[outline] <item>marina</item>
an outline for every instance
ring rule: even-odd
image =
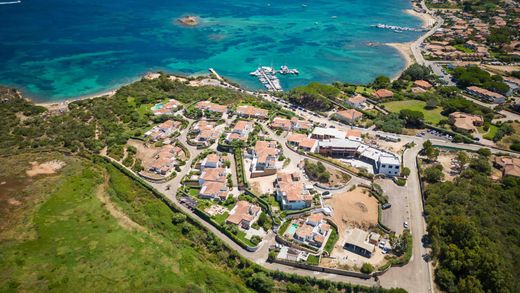
[[[275,70],[274,68],[267,66],[262,66],[258,68],[253,72],[249,74],[257,77],[262,84],[266,87],[268,91],[275,92],[279,92],[283,91],[281,86],[280,81],[276,75],[276,74],[287,75],[298,75],[299,71],[296,69],[291,69],[287,66],[280,66],[280,70]]]

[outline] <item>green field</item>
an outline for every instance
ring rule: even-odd
[[[50,184],[44,176],[31,184],[32,192],[40,191],[38,198],[43,202],[15,211],[26,215],[16,226],[0,230],[0,292],[21,291],[95,292],[148,291],[200,292],[204,291],[225,292],[231,291],[238,292],[248,291],[241,279],[226,268],[215,264],[181,233],[181,225],[175,225],[170,221],[175,214],[148,191],[140,187],[112,166],[100,167],[87,162],[70,162],[64,171],[66,175]],[[98,192],[103,192],[141,228],[135,228],[112,216],[98,197]],[[27,233],[12,233],[13,228],[19,230]],[[103,176],[111,179],[104,184]],[[17,235],[31,235],[23,237]]]
[[[490,125],[490,126],[487,133],[483,135],[483,137],[484,139],[493,140],[494,137],[498,130],[498,127],[494,125]]]
[[[442,108],[438,107],[434,109],[430,110],[425,109],[426,102],[418,100],[406,100],[404,101],[395,101],[381,104],[389,111],[399,113],[400,110],[405,109],[413,110],[422,112],[424,114],[425,122],[433,124],[437,124],[443,119],[448,119],[441,114]]]

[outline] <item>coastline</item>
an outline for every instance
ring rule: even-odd
[[[391,79],[397,79],[402,73],[405,70],[413,64],[415,63],[415,61],[411,48],[412,44],[416,41],[411,41],[413,42],[397,43],[385,43],[384,45],[391,47],[397,50],[398,52],[403,58],[405,62],[405,67],[404,65],[403,69],[396,73],[396,75]]]
[[[433,16],[427,13],[420,13],[412,9],[408,9],[404,10],[405,13],[415,17],[421,20],[422,22],[422,27],[424,28],[428,28],[432,27],[436,20],[435,19]]]

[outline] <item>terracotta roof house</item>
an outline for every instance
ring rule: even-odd
[[[356,95],[347,99],[347,104],[355,108],[362,108],[366,102],[366,98],[359,94]]]
[[[239,106],[236,111],[237,115],[241,117],[252,118],[259,118],[264,119],[268,117],[268,110],[263,109],[252,106],[245,105],[247,106]]]
[[[246,141],[249,133],[252,131],[254,126],[252,122],[242,120],[238,120],[231,132],[232,133],[229,133],[226,139],[227,142],[230,142],[234,140],[239,140]]]
[[[503,176],[509,176],[520,177],[520,159],[516,158],[508,157],[501,156],[503,157],[495,157],[494,161],[493,162],[494,166],[503,171]]]
[[[352,122],[353,122],[361,118],[363,115],[362,113],[354,109],[350,109],[346,110],[340,111],[335,114],[338,119],[349,123]]]
[[[350,140],[359,141],[361,141],[361,131],[359,130],[350,129],[346,131],[346,138]]]
[[[294,173],[279,172],[277,175],[277,178],[275,182],[276,188],[276,196],[278,201],[280,201],[283,209],[287,209],[296,210],[306,208],[311,206],[312,200],[312,195],[304,188],[304,184],[299,180],[299,176]]]
[[[253,152],[253,169],[257,170],[274,169],[276,168],[276,163],[278,155],[280,151],[277,149],[277,145],[275,142],[263,141],[258,140],[256,143]]]
[[[236,205],[231,211],[230,214],[226,220],[226,223],[231,224],[237,225],[245,229],[249,229],[253,223],[257,220],[261,212],[261,208],[258,206],[246,201],[239,201]]]
[[[221,182],[217,182],[207,181],[202,186],[200,190],[199,195],[200,198],[209,199],[215,199],[219,200],[224,201],[228,198],[229,190],[225,183]]]
[[[471,86],[467,88],[466,87],[467,92],[471,94],[485,99],[492,103],[495,103],[500,104],[504,103],[506,99],[503,95],[475,86]]]
[[[206,182],[209,181],[225,183],[226,181],[227,172],[226,169],[222,168],[208,168],[204,170],[203,170],[200,176],[199,177],[199,184],[202,185]]]
[[[455,130],[463,132],[469,132],[468,133],[476,131],[476,126],[480,126],[483,125],[483,119],[481,116],[469,114],[461,112],[454,112],[449,115],[449,119],[455,129]]]
[[[198,109],[207,111],[212,112],[224,113],[227,112],[227,107],[222,105],[220,105],[207,101],[201,101],[196,104],[196,108]]]
[[[293,133],[287,137],[287,141],[289,145],[292,145],[304,150],[305,151],[312,151],[316,145],[317,140],[316,139],[308,138],[306,135],[297,133]]]
[[[432,86],[429,82],[428,82],[424,80],[416,80],[415,82],[414,80],[414,85],[423,89],[427,90],[433,87]]]
[[[292,126],[292,124],[290,120],[280,117],[275,117],[271,123],[271,127],[273,128],[280,129],[287,131],[291,130]]]
[[[202,160],[201,165],[201,170],[203,170],[207,168],[220,168],[221,166],[222,159],[219,155],[212,153],[214,154],[209,154],[207,157]]]
[[[380,89],[375,92],[374,93],[374,97],[379,99],[390,98],[388,97],[393,97],[393,92],[389,90],[385,89]]]
[[[294,131],[303,130],[310,129],[312,126],[313,125],[309,122],[305,120],[301,120],[295,117],[291,118],[291,126]]]

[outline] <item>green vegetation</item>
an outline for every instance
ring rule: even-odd
[[[322,162],[318,161],[317,163],[314,163],[307,159],[305,159],[305,163],[304,167],[307,175],[313,180],[320,181],[318,182],[324,183],[328,183],[330,179],[330,174],[325,167]]]
[[[375,124],[379,130],[386,132],[396,133],[400,134],[405,125],[405,121],[401,119],[400,118],[398,113],[390,113],[389,115],[385,115],[375,120]]]
[[[414,63],[404,71],[401,75],[399,79],[406,80],[414,81],[417,80],[431,80],[433,77],[430,68],[426,66],[420,65],[416,63]]]
[[[304,86],[297,87],[291,90],[288,94],[288,98],[291,102],[309,109],[319,111],[327,111],[332,109],[333,105],[330,101],[330,99],[335,99],[340,94],[340,90],[333,86],[314,82]]]
[[[0,277],[0,291],[22,290],[27,289],[41,291],[82,291],[86,288],[95,291],[105,291],[109,288],[114,291],[162,289],[181,290],[208,290],[241,292],[246,289],[244,283],[228,269],[215,261],[215,256],[207,252],[202,243],[195,243],[188,237],[184,236],[181,230],[195,230],[193,226],[186,223],[175,225],[170,221],[176,214],[154,197],[111,166],[107,166],[107,170],[84,161],[68,167],[54,188],[44,183],[46,178],[39,179],[43,204],[26,211],[26,217],[34,220],[25,228],[33,231],[34,237],[21,238],[0,242],[0,266],[4,272],[10,272]],[[109,212],[109,206],[102,203],[97,197],[107,196],[137,224],[131,225],[121,217],[113,218]],[[103,172],[108,174],[110,181],[103,183]],[[22,220],[17,226],[22,227],[26,225]]]
[[[509,86],[503,82],[502,77],[498,75],[492,75],[486,71],[475,65],[464,67],[459,67],[455,68],[453,75],[457,80],[457,85],[464,88],[470,86],[479,86],[483,88],[503,94],[506,94],[509,90]]]
[[[375,269],[373,265],[369,263],[364,263],[361,268],[361,272],[367,274],[368,274],[372,273]]]
[[[330,255],[334,247],[334,246],[339,239],[339,236],[337,230],[334,226],[331,226],[331,233],[326,244],[324,248],[324,252],[325,251]]]
[[[419,100],[406,100],[402,101],[394,101],[381,104],[388,110],[395,113],[400,113],[401,110],[410,110],[417,111],[423,113],[425,122],[436,125],[442,120],[448,118],[441,114],[442,109],[438,108],[432,109],[426,109],[426,102]]]
[[[476,52],[470,48],[467,47],[462,44],[456,44],[452,46],[459,51],[466,53],[470,53],[471,54]]]
[[[496,134],[498,130],[498,128],[494,125],[490,124],[492,125],[489,125],[489,128],[486,134],[483,135],[483,138],[490,140],[492,140],[494,139]]]
[[[455,181],[431,184],[426,187],[426,205],[425,210],[433,256],[437,259],[436,280],[441,289],[447,292],[520,292],[520,280],[513,275],[520,264],[520,246],[519,242],[520,228],[520,179],[507,176],[497,183],[489,178],[491,167],[487,157],[482,156],[471,160],[469,167]]]

